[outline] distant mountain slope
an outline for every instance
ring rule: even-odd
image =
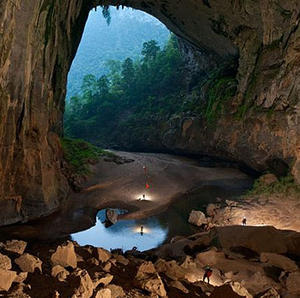
[[[109,27],[102,15],[101,7],[96,11],[91,11],[85,29],[80,45],[68,76],[67,93],[67,99],[75,95],[80,92],[83,77],[87,74],[93,74],[98,77],[103,74],[107,73],[108,69],[105,65],[106,61],[111,59],[115,60],[123,60],[128,57],[134,58],[139,56],[143,43],[152,39],[158,41],[160,45],[164,45],[169,36],[169,32],[166,27],[153,17],[143,12],[130,9],[118,10],[114,8],[110,9],[112,19]]]

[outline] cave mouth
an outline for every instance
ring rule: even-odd
[[[205,53],[198,50],[188,42],[172,33],[154,17],[140,10],[134,10],[127,8],[120,10],[114,7],[104,7],[90,11],[82,39],[68,76],[68,80],[64,121],[64,132],[66,137],[83,139],[102,148],[130,151],[180,153],[166,143],[165,137],[169,132],[165,127],[169,126],[173,118],[197,117],[204,112],[206,117],[214,121],[222,106],[212,107],[212,102],[206,102],[201,99],[201,86],[209,81],[208,89],[212,89],[212,94],[207,97],[231,97],[235,94],[237,83],[236,78],[237,64],[236,59],[228,59],[222,63],[211,53]],[[221,90],[220,94],[213,94],[216,83]],[[177,130],[182,124],[176,123]],[[203,57],[207,59],[204,64]]]

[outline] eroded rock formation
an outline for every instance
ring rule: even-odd
[[[72,0],[68,1],[48,0],[5,0],[0,2],[0,199],[1,214],[0,224],[7,224],[44,215],[54,210],[67,195],[69,188],[66,180],[62,173],[62,157],[59,139],[63,126],[62,121],[67,73],[78,46],[89,10],[99,4],[112,5],[124,5],[143,10],[157,17],[175,33],[186,40],[205,55],[209,56],[214,65],[230,60],[238,59],[237,79],[238,83],[237,94],[229,104],[229,112],[221,117],[214,127],[209,127],[200,119],[181,119],[175,128],[175,133],[166,142],[166,146],[188,152],[209,153],[242,161],[259,170],[264,170],[279,159],[291,168],[296,179],[300,183],[300,138],[299,126],[300,104],[299,98],[300,78],[300,30],[299,26],[300,4],[297,0],[286,1],[282,0],[242,1],[235,0],[193,1],[152,0],[94,1]],[[243,115],[243,120],[235,118],[236,113]]]

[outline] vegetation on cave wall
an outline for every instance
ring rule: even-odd
[[[133,149],[141,149],[147,146],[151,140],[158,141],[162,130],[173,116],[178,116],[190,115],[205,118],[210,125],[214,124],[227,107],[226,103],[233,97],[236,91],[235,66],[223,65],[209,74],[207,78],[198,82],[192,90],[187,91],[185,79],[184,61],[181,56],[176,37],[172,35],[163,50],[154,39],[144,43],[141,52],[141,58],[135,60],[128,58],[123,61],[114,60],[109,62],[110,71],[108,75],[104,75],[98,78],[93,75],[88,75],[84,77],[81,90],[82,95],[71,98],[66,107],[65,120],[65,134],[70,137],[84,139],[101,147]],[[202,94],[206,94],[204,100]]]

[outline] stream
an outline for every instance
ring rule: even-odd
[[[83,189],[78,193],[71,193],[66,203],[55,214],[27,223],[0,228],[0,240],[7,239],[23,239],[27,241],[55,241],[61,239],[73,239],[81,245],[91,245],[108,249],[120,248],[124,250],[132,249],[135,245],[141,251],[155,248],[177,236],[186,236],[200,231],[200,229],[189,224],[187,220],[192,209],[205,211],[207,204],[228,199],[236,200],[252,186],[253,178],[237,169],[228,167],[210,167],[209,162],[204,166],[194,159],[163,154],[116,152],[119,157],[118,162],[110,160],[103,160],[90,167],[93,173],[83,185]],[[122,214],[119,221],[114,225],[106,228],[104,224],[105,218],[105,211],[108,207],[119,210]],[[147,200],[139,200],[144,193]]]

